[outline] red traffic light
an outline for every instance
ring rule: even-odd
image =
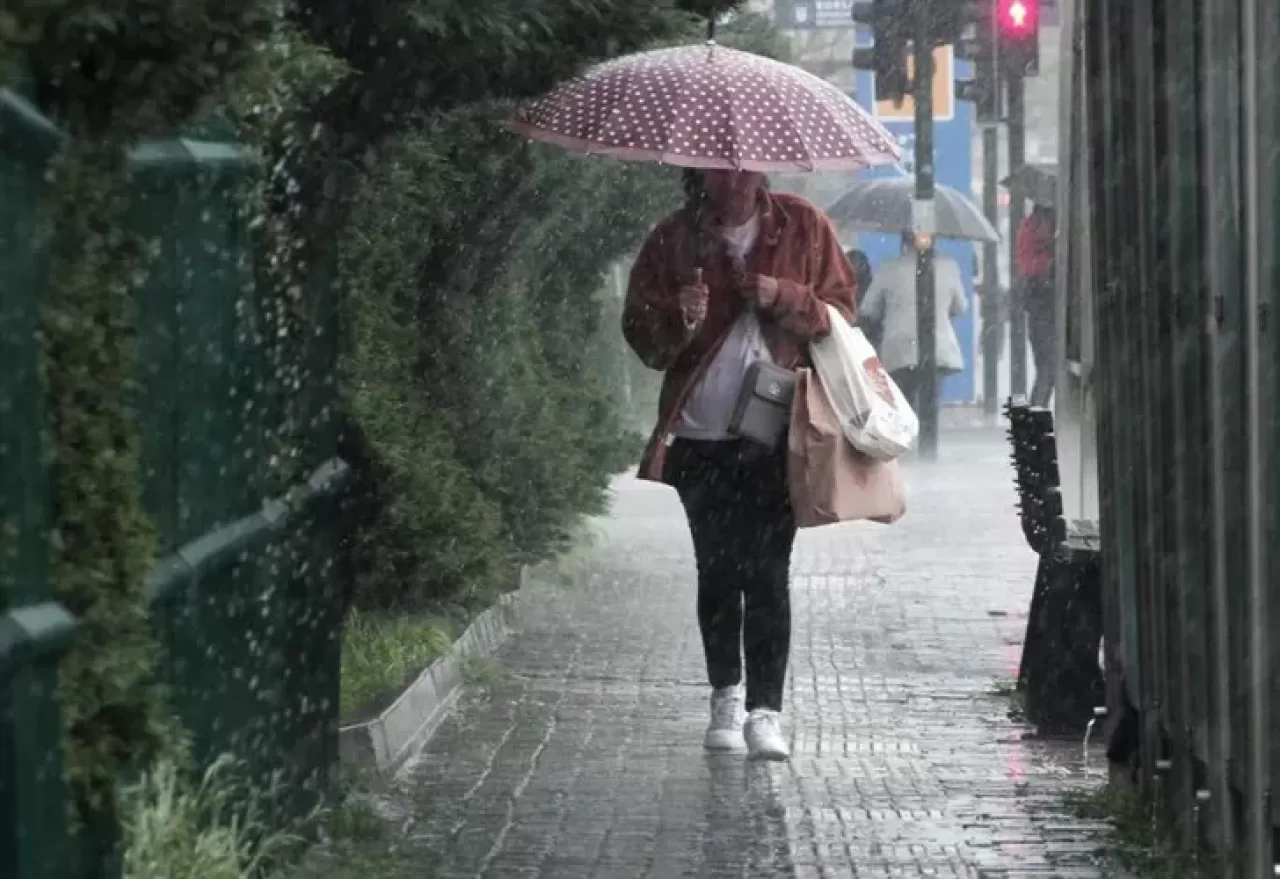
[[[998,21],[1001,32],[1010,36],[1019,36],[1039,33],[1039,0],[998,0]]]

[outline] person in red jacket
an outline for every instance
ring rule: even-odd
[[[1056,314],[1055,289],[1056,217],[1052,208],[1037,205],[1019,226],[1016,241],[1016,270],[1022,287],[1028,334],[1035,364],[1035,377],[1030,396],[1032,406],[1047,406],[1052,398],[1056,373]]]

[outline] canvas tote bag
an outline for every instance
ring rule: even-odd
[[[848,440],[816,372],[802,368],[797,374],[788,442],[788,481],[791,500],[798,528],[806,528],[857,520],[869,520],[887,524],[897,521],[906,512],[905,489],[897,460],[878,461],[857,450]]]

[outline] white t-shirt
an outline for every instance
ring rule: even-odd
[[[698,384],[689,395],[674,430],[675,435],[688,439],[707,440],[725,440],[733,438],[728,426],[747,370],[755,361],[772,359],[762,335],[756,314],[749,309],[734,323],[725,341]],[[742,226],[722,227],[719,231],[731,259],[739,269],[745,268],[746,258],[758,238],[760,225],[758,215]]]

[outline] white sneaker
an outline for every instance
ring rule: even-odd
[[[789,759],[790,755],[789,747],[782,733],[779,713],[770,709],[757,709],[752,711],[745,724],[744,736],[751,760],[762,760],[783,761]]]
[[[713,691],[710,702],[711,719],[705,737],[705,746],[706,750],[721,751],[745,750],[746,745],[743,735],[743,726],[745,715],[744,698],[741,686],[732,686],[719,689]]]

